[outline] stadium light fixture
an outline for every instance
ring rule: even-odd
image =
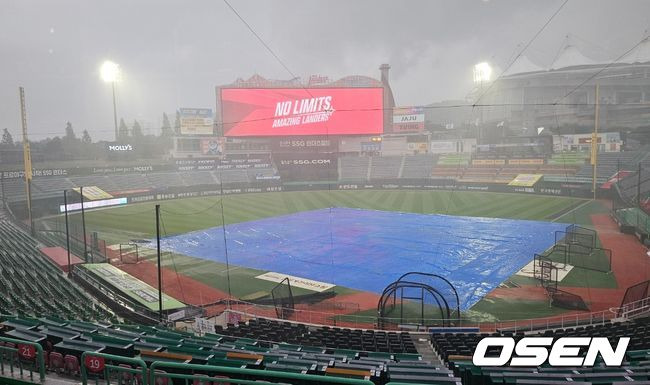
[[[473,78],[475,83],[480,84],[491,81],[492,72],[492,68],[488,62],[482,62],[475,65],[473,69]]]
[[[105,61],[102,65],[100,69],[101,76],[103,80],[108,83],[112,83],[116,82],[120,80],[120,69],[119,65],[111,61]]]
[[[115,83],[121,80],[121,71],[119,65],[111,61],[105,61],[102,65],[100,69],[101,78],[102,78],[104,82],[110,83],[112,88],[113,105],[114,121],[114,129],[115,141],[118,142],[118,128],[117,121],[116,104],[115,87]]]

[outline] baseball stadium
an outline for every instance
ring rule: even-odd
[[[650,42],[648,37],[607,69],[584,56],[575,45],[565,44],[549,68],[533,65],[523,54],[487,89],[479,88],[485,108],[468,103],[397,106],[388,64],[381,64],[376,74],[273,80],[257,74],[213,87],[215,98],[196,108],[178,106],[176,126],[150,144],[135,135],[121,135],[115,116],[115,140],[93,143],[86,158],[56,159],[27,138],[28,112],[24,90],[20,89],[24,142],[14,147],[0,147],[1,197],[0,236],[0,382],[11,384],[237,384],[444,385],[533,384],[650,382],[650,104]],[[483,337],[585,337],[630,338],[620,367],[598,360],[595,366],[480,367],[472,363],[473,352]],[[501,350],[488,350],[487,356],[500,357]]]

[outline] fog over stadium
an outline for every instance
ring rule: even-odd
[[[0,16],[0,128],[8,128],[16,138],[20,130],[17,86],[25,86],[28,100],[30,136],[35,139],[64,134],[65,123],[70,120],[77,130],[87,129],[94,140],[110,138],[113,131],[110,87],[99,79],[99,67],[104,60],[112,60],[120,64],[124,78],[117,88],[118,115],[127,121],[140,120],[146,132],[157,133],[163,111],[172,114],[180,106],[214,106],[214,86],[256,74],[272,79],[288,79],[292,77],[246,28],[222,1],[89,1],[16,1],[2,0]],[[392,66],[391,82],[398,105],[422,105],[450,99],[464,99],[472,89],[472,66],[479,62],[488,61],[498,76],[563,1],[272,1],[237,1],[230,3],[297,77],[306,78],[315,73],[335,79],[351,74],[378,77],[378,64],[388,63]],[[526,50],[524,55],[543,68],[550,64],[567,41],[579,47],[581,52],[599,62],[606,63],[632,47],[650,26],[650,1],[591,1],[571,0]]]

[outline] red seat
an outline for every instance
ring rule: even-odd
[[[64,358],[64,366],[65,372],[71,375],[75,376],[79,375],[80,371],[80,367],[78,358],[76,356],[70,355],[66,355]]]
[[[143,385],[144,383],[142,377],[143,376],[139,373],[138,373],[136,374],[135,375],[135,383],[138,385]]]
[[[210,381],[210,377],[206,375],[201,375],[197,374],[196,376],[204,377],[202,378],[195,378],[193,381],[193,385],[212,385],[212,382]]]
[[[133,377],[133,373],[127,372],[120,372],[121,381],[125,383],[129,384],[133,381],[134,375]],[[127,369],[131,369],[133,368],[129,365],[125,364],[119,364],[119,367]]]
[[[62,372],[64,367],[64,359],[62,354],[58,352],[50,352],[49,357],[49,369],[58,373],[58,372]]]
[[[213,380],[213,385],[231,385],[230,382],[214,381]],[[216,375],[212,377],[215,379],[228,379],[230,378],[226,376]]]
[[[8,361],[13,362],[17,362],[18,360],[18,356],[16,352],[3,351],[3,356],[2,358]],[[4,346],[8,348],[11,348],[16,349],[16,345],[14,343],[10,342],[6,342]]]
[[[169,385],[169,378],[167,377],[158,377],[157,378],[156,373],[161,374],[167,373],[165,371],[156,369],[154,372],[154,384],[151,385]]]

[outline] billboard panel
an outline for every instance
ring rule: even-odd
[[[223,155],[224,145],[224,137],[213,137],[211,138],[201,138],[201,153],[204,155]]]
[[[397,108],[393,109],[393,122],[392,129],[394,133],[405,132],[420,132],[424,130],[425,126],[425,117],[423,108],[414,107],[412,108]]]
[[[383,88],[319,88],[305,89],[293,88],[263,89],[223,88],[221,92],[222,119],[224,128],[224,135],[233,137],[256,136],[336,135],[382,134],[383,130]]]
[[[213,114],[212,109],[204,108],[179,108],[180,118],[180,131],[181,135],[213,135]]]

